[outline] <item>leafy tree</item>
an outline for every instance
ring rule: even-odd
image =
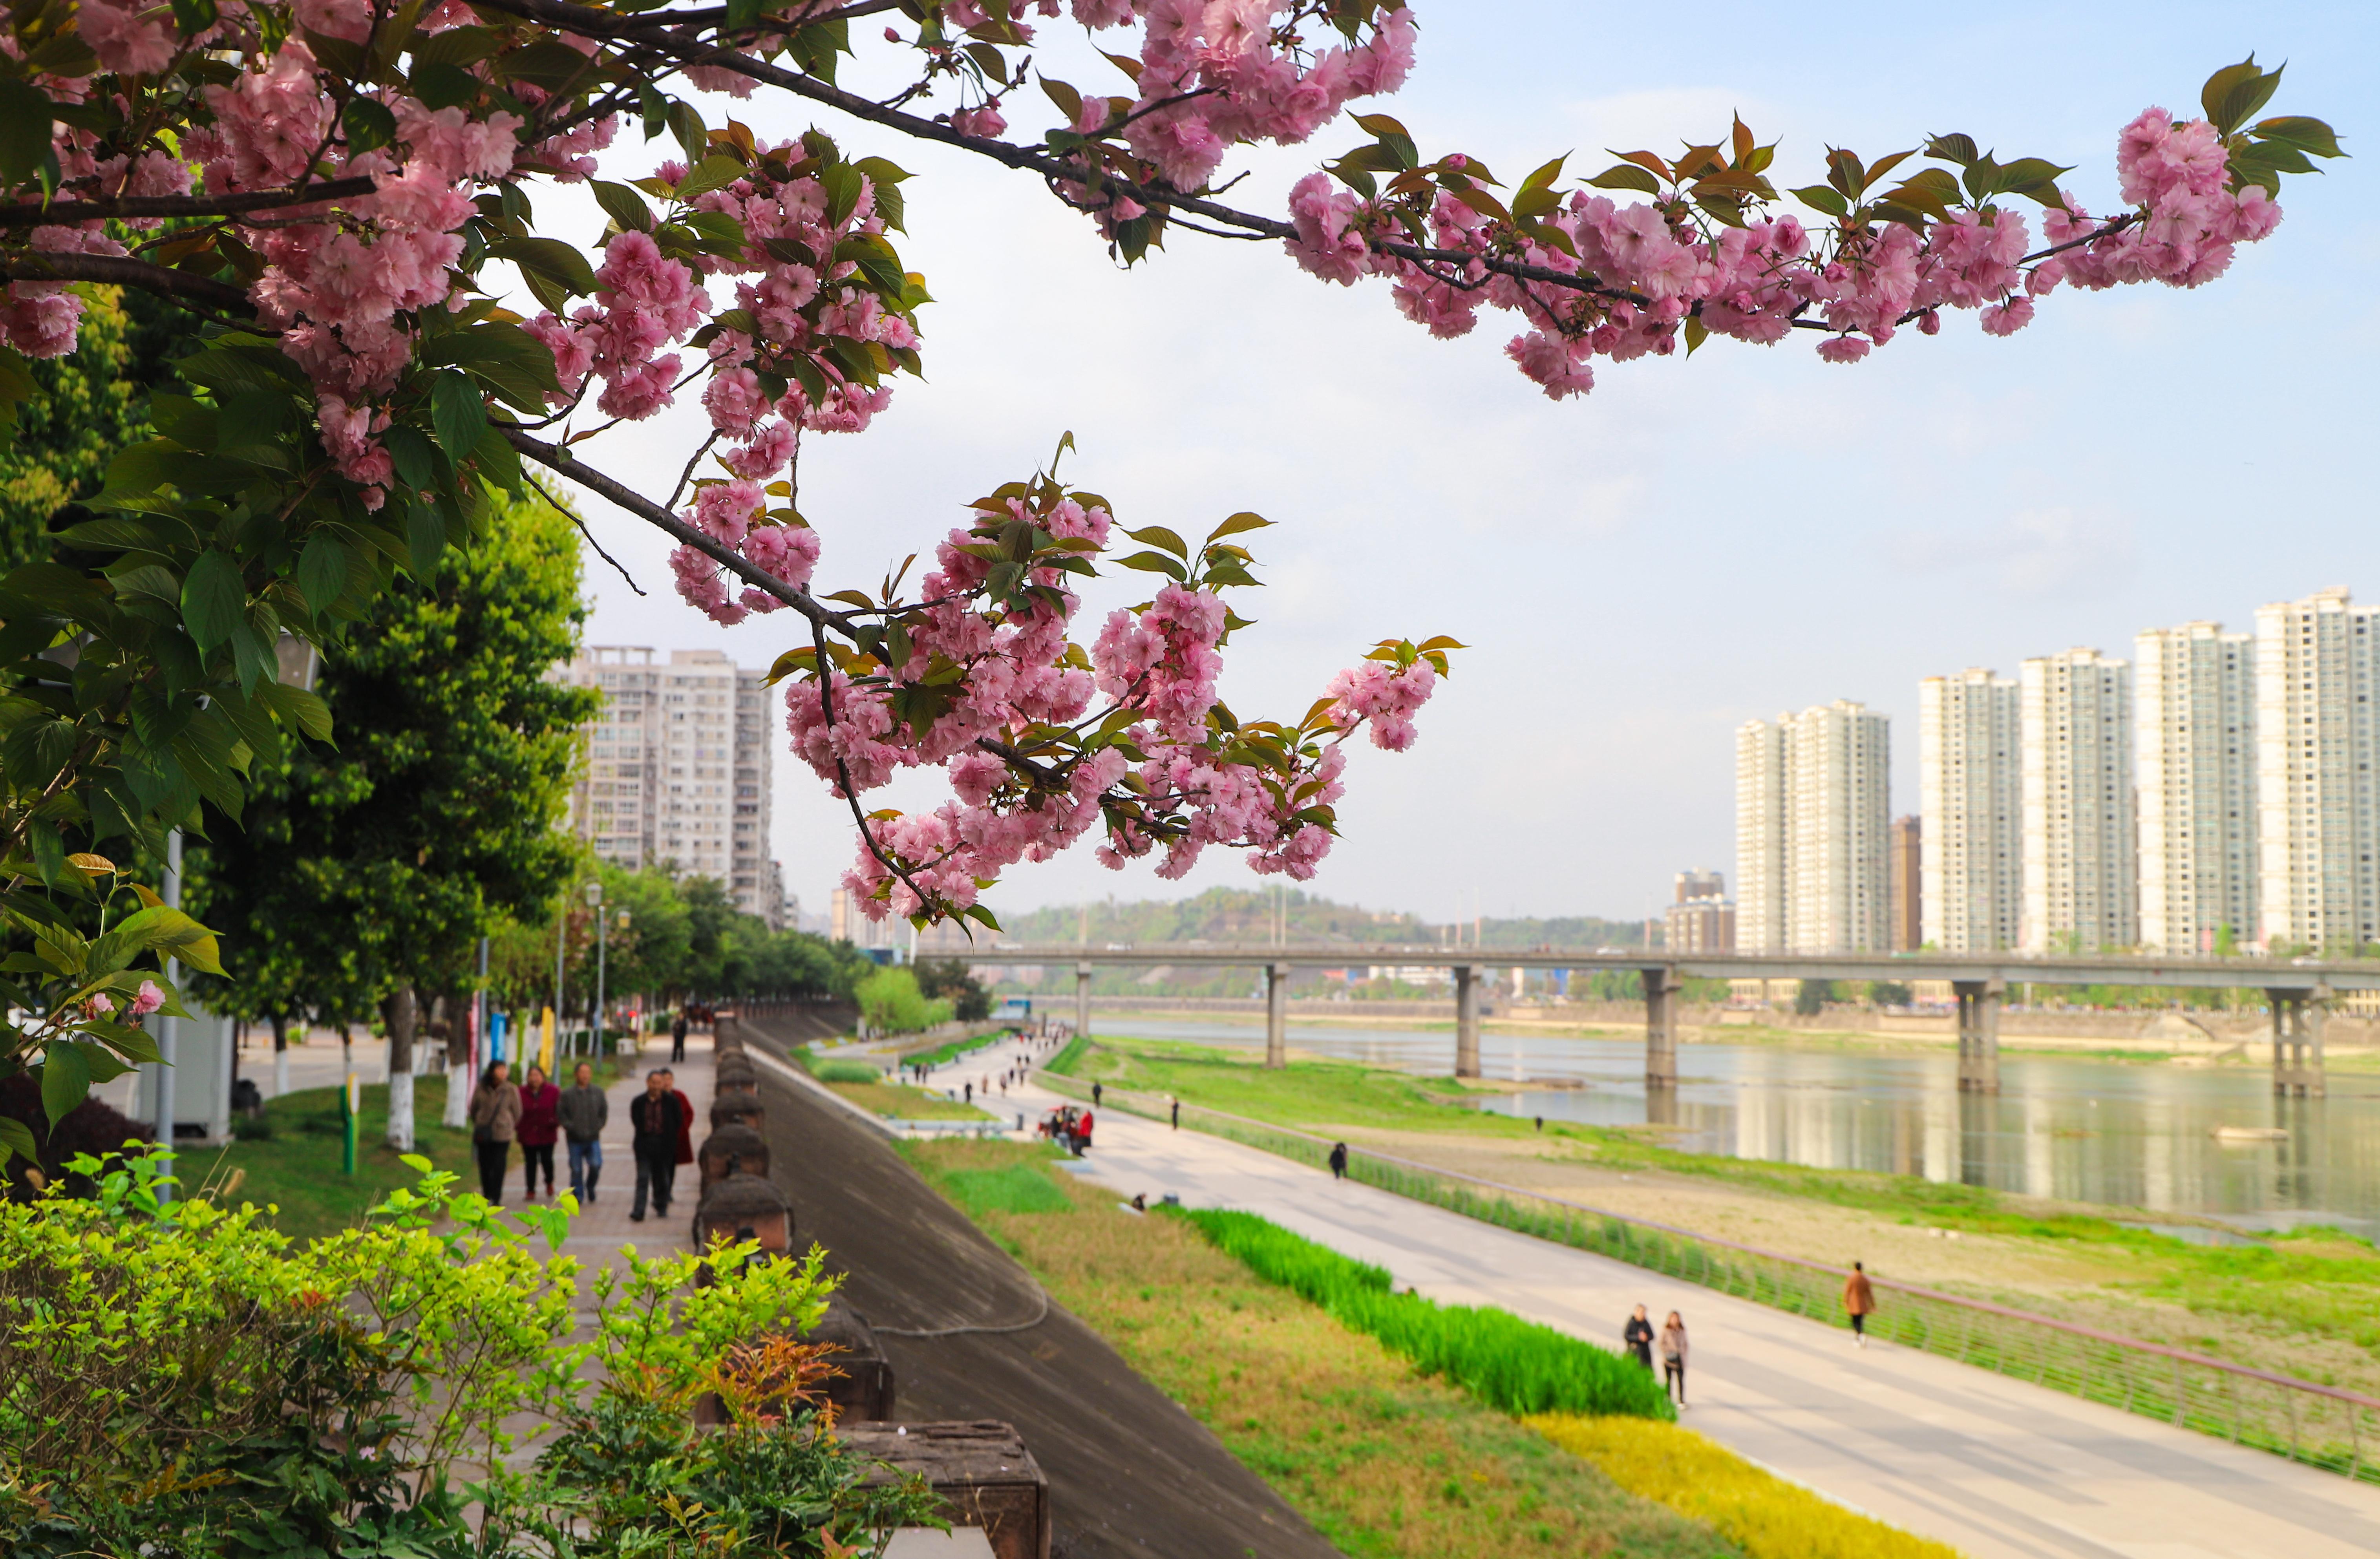
[[[229,1010],[272,1018],[303,1008],[343,1021],[382,1012],[392,1042],[391,1139],[410,1146],[409,1074],[419,1011],[432,993],[460,999],[473,982],[476,940],[503,922],[541,917],[574,867],[576,845],[556,828],[577,756],[577,727],[593,713],[594,694],[551,681],[546,671],[575,652],[582,615],[576,532],[567,518],[542,505],[520,505],[477,543],[445,552],[431,584],[395,587],[378,620],[357,630],[323,659],[318,688],[338,723],[337,745],[311,744],[290,751],[275,786],[250,803],[244,827],[216,816],[192,867],[194,908],[240,940],[256,972],[211,992]]]
[[[908,968],[890,967],[876,969],[858,983],[856,993],[863,1020],[877,1033],[908,1033],[921,1031],[949,1018],[952,1013],[948,1002],[929,1001],[921,992],[918,979]]]
[[[1793,1010],[1799,1016],[1816,1016],[1823,1012],[1825,1005],[1835,998],[1834,981],[1824,979],[1806,979],[1799,981]]]
[[[1912,1004],[1913,996],[1910,986],[1902,982],[1878,980],[1870,982],[1867,993],[1868,999],[1871,1005],[1877,1007],[1906,1007]]]
[[[966,964],[955,959],[941,960],[919,959],[914,970],[920,992],[929,1000],[949,1000],[953,1017],[963,1022],[978,1022],[989,1017],[991,1005],[990,993]]]

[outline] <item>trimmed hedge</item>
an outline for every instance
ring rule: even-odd
[[[1653,1375],[1626,1356],[1495,1308],[1441,1305],[1415,1293],[1394,1293],[1387,1270],[1353,1260],[1249,1212],[1190,1209],[1182,1212],[1217,1247],[1243,1261],[1260,1276],[1291,1289],[1352,1328],[1366,1333],[1426,1372],[1440,1375],[1499,1409],[1517,1416],[1550,1413],[1612,1415],[1673,1421],[1676,1410]]]

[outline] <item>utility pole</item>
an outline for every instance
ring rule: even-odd
[[[553,1015],[555,1023],[560,1026],[565,1022],[566,1008],[564,1004],[568,902],[565,895],[559,903],[558,917],[556,966],[554,980]]]
[[[598,967],[596,976],[594,1015],[591,1022],[589,1053],[590,1057],[600,1052],[603,1024],[606,958],[605,920],[602,905],[602,889],[600,878],[589,882],[587,886],[587,896],[595,919],[598,936]]]
[[[162,1015],[159,1029],[159,1063],[155,1095],[157,1137],[164,1146],[167,1172],[170,1176],[175,1151],[176,1085],[179,1019],[170,1015]],[[182,876],[182,833],[178,828],[169,832],[161,897],[167,908],[180,908]],[[164,966],[167,983],[178,989],[182,972],[178,959],[169,959]],[[161,1178],[156,1189],[160,1201],[171,1200],[173,1188],[170,1179]]]

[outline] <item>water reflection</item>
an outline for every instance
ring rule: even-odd
[[[1675,1128],[1671,1140],[1686,1150],[1815,1166],[1887,1171],[2016,1192],[2164,1212],[2216,1214],[2257,1230],[2324,1222],[2380,1234],[2380,1082],[2357,1074],[2333,1074],[2327,1099],[2276,1099],[2262,1067],[2198,1068],[2032,1055],[2003,1055],[1999,1096],[1959,1092],[1954,1054],[1884,1054],[1729,1043],[1682,1046],[1679,1087],[1646,1094],[1641,1041],[1489,1034],[1482,1036],[1482,1069],[1488,1077],[1566,1083],[1484,1100],[1481,1108],[1613,1127],[1651,1123]],[[1291,1043],[1307,1051],[1428,1074],[1451,1070],[1451,1032],[1292,1027]],[[1219,1022],[1101,1020],[1100,1031],[1259,1048],[1261,1029]]]

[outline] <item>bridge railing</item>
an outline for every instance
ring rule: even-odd
[[[2380,1450],[2380,1398],[1870,1274],[1882,1308],[1867,1321],[1870,1334],[1901,1345],[2269,1452],[2359,1480],[2380,1482],[2370,1444]],[[1502,1227],[1613,1259],[1826,1323],[1848,1326],[1840,1298],[1847,1271],[1352,1146],[1346,1174],[1360,1182]],[[1332,1143],[1323,1137],[1183,1102],[1181,1124],[1320,1169]],[[1164,1096],[1105,1087],[1102,1105],[1159,1120],[1169,1119],[1173,1101]],[[1087,1099],[1088,1085],[1044,1071],[1038,1080],[1057,1091]]]

